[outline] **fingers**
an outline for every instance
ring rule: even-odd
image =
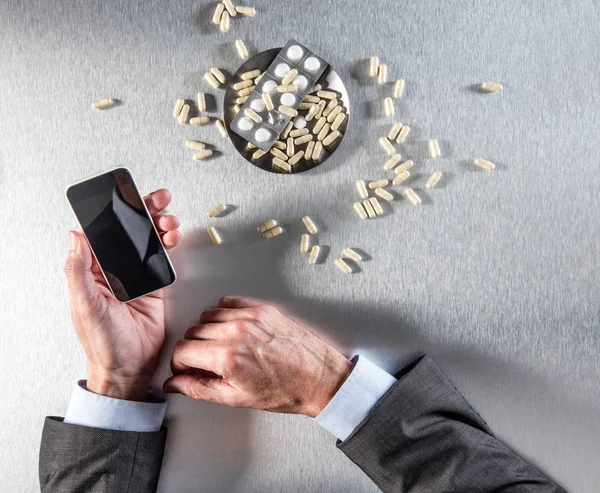
[[[183,337],[186,339],[217,340],[229,340],[237,335],[237,328],[236,324],[230,323],[206,323],[204,324],[198,324],[188,329]]]
[[[238,296],[225,296],[218,301],[218,307],[225,308],[237,309],[242,308],[257,308],[266,304],[262,301],[254,298]]]
[[[164,392],[175,393],[180,393],[195,399],[223,404],[231,404],[236,391],[231,386],[221,379],[217,378],[211,378],[186,374],[172,376],[164,382],[163,386]]]
[[[163,188],[151,193],[144,198],[145,203],[152,217],[159,213],[168,206],[171,201],[171,195],[168,190]]]
[[[174,347],[171,363],[171,368],[174,373],[186,371],[190,368],[194,368],[208,370],[219,375],[223,375],[223,371],[227,357],[226,346],[222,343],[218,341],[192,340],[179,340]]]
[[[83,310],[84,315],[90,314],[98,304],[100,295],[96,285],[94,276],[92,272],[92,254],[88,244],[85,238],[82,234],[71,231],[69,233],[69,250],[64,268],[68,283],[71,305],[77,310]]]
[[[161,237],[163,244],[168,250],[173,248],[178,245],[182,238],[182,234],[177,230],[172,230],[163,234]]]
[[[199,318],[199,323],[220,323],[229,322],[237,320],[253,320],[256,318],[254,312],[250,309],[241,309],[217,308],[209,308],[202,312]]]
[[[173,215],[157,215],[153,217],[155,224],[160,233],[167,232],[172,230],[176,230],[179,227],[180,223],[179,219]]]

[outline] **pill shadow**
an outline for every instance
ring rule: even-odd
[[[481,88],[481,83],[477,83],[479,84],[472,84],[465,87],[466,91],[473,93],[477,93],[483,95],[492,94],[488,91],[486,91]]]
[[[320,253],[318,259],[317,264],[321,265],[326,263],[331,251],[331,247],[327,245],[319,245],[320,247]]]
[[[413,189],[417,194],[421,200],[421,205],[425,206],[432,205],[435,203],[429,194],[429,189],[421,188],[413,188]]]
[[[370,65],[370,59],[361,59],[354,63],[351,67],[349,72],[351,78],[357,80],[362,83],[365,84],[370,81],[369,71]]]
[[[205,93],[206,111],[208,113],[214,113],[218,111],[217,108],[217,101],[215,96],[211,93]]]
[[[372,256],[366,252],[361,248],[356,247],[352,246],[351,248],[356,252],[362,257],[362,262],[367,262],[372,260]]]
[[[112,98],[113,104],[104,110],[110,110],[110,109],[119,107],[123,105],[124,104],[122,100]]]
[[[198,7],[192,17],[193,25],[201,29],[201,31],[205,34],[220,30],[220,26],[212,23],[213,14],[219,2],[211,2],[199,8]]]
[[[407,186],[414,188],[415,184],[422,180],[424,176],[424,174],[419,172],[413,172],[414,168],[414,167],[408,170],[410,174],[408,178],[402,183],[402,185]]]
[[[217,217],[222,218],[223,218],[228,216],[237,210],[238,208],[237,206],[230,204],[226,204],[226,209]]]
[[[442,190],[445,189],[455,178],[455,177],[453,172],[447,172],[443,171],[440,179],[433,189],[430,190],[434,190],[438,189]]]

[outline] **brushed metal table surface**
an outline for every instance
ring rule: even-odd
[[[210,23],[214,1],[2,1],[0,5],[0,194],[2,201],[0,245],[3,391],[0,464],[3,491],[25,492],[37,489],[37,456],[43,419],[46,414],[64,415],[73,384],[86,373],[84,359],[71,326],[62,270],[69,228],[76,225],[62,192],[67,184],[114,166],[128,166],[145,192],[166,185],[175,195],[171,211],[181,217],[185,239],[173,258],[181,280],[167,293],[168,337],[157,385],[169,374],[168,352],[201,310],[228,292],[267,297],[288,306],[350,355],[359,351],[392,372],[421,352],[429,351],[501,438],[573,492],[600,492],[599,245],[599,8],[597,1],[360,1],[298,2],[254,1],[256,18],[234,19],[227,35]],[[280,45],[293,36],[329,60],[346,83],[352,103],[353,121],[335,157],[315,170],[290,177],[263,172],[246,163],[214,127],[179,126],[170,114],[176,97],[194,98],[199,89],[221,96],[204,83],[201,75],[213,65],[232,71],[240,64],[232,42],[242,38],[252,53]],[[377,489],[335,446],[335,440],[307,418],[269,414],[199,403],[178,396],[170,398],[168,411],[169,437],[160,484],[160,492],[369,492]],[[397,118],[413,128],[402,154],[416,158],[414,186],[425,200],[419,208],[400,198],[387,205],[385,217],[361,222],[352,210],[355,178],[382,178],[384,158],[376,139],[390,128],[380,109],[383,89],[365,75],[367,57],[377,55],[389,66],[390,78],[406,79],[406,95],[395,103]],[[325,265],[312,267],[299,252],[300,216],[310,214],[320,226],[319,242],[331,248]],[[346,277],[332,265],[342,246],[358,247],[369,255],[358,274]],[[210,222],[220,228],[225,242],[218,248],[208,244],[206,210],[220,201],[237,206],[233,213]],[[189,137],[214,143],[223,154],[207,162],[194,162],[182,142]],[[267,242],[256,237],[255,226],[273,216],[285,224],[286,234]],[[443,156],[437,161],[422,159],[425,140],[438,138]],[[503,94],[480,94],[472,86],[487,79],[503,83]],[[90,102],[106,95],[123,103],[103,113],[91,110]],[[498,164],[492,174],[475,169],[468,161],[480,155]],[[438,189],[426,192],[423,183],[433,169],[445,172]]]

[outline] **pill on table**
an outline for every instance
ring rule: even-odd
[[[442,175],[442,173],[438,171],[435,171],[429,178],[425,186],[425,187],[429,189],[435,187]]]
[[[323,112],[323,116],[324,116],[328,117],[329,115],[332,111],[338,104],[338,100],[336,99],[332,99],[329,104],[327,104]]]
[[[375,212],[378,216],[383,214],[383,210],[380,204],[380,203],[376,197],[371,197],[369,200]]]
[[[300,247],[300,251],[303,253],[308,253],[310,245],[310,235],[306,234],[302,234],[301,236]]]
[[[93,109],[97,109],[101,110],[106,109],[114,105],[115,101],[111,98],[110,97],[106,97],[99,100],[93,102],[92,105]]]
[[[285,153],[281,150],[275,147],[272,147],[270,150],[271,154],[280,159],[284,161],[288,161],[288,157],[286,153]]]
[[[219,245],[222,243],[222,239],[220,235],[215,228],[211,226],[211,227],[206,228],[209,236],[214,245]]]
[[[225,8],[231,17],[235,17],[237,14],[236,10],[231,0],[223,0],[222,4],[223,3],[225,7]]]
[[[308,134],[309,132],[310,131],[306,128],[301,128],[303,129],[296,129],[292,130],[289,134],[290,137],[295,138],[303,136]]]
[[[295,150],[294,139],[291,135],[291,132],[290,135],[287,140],[286,149],[286,153],[288,157],[291,157],[295,154]]]
[[[336,141],[341,135],[341,133],[337,130],[335,130],[326,137],[323,140],[323,146],[327,147]]]
[[[225,5],[222,2],[218,3],[215,9],[212,20],[213,24],[220,24],[222,15],[225,9]]]
[[[249,55],[248,51],[242,39],[237,39],[235,42],[235,46],[238,54],[240,58],[244,59],[248,59]]]
[[[407,171],[403,171],[403,172],[397,175],[392,182],[393,183],[391,184],[395,186],[400,184],[410,177],[410,173]]]
[[[351,248],[344,248],[342,252],[342,255],[356,262],[360,262],[362,260],[362,256],[356,252],[356,251]]]
[[[364,220],[368,217],[366,212],[361,202],[354,202],[353,207],[356,212],[362,220]]]
[[[393,98],[398,99],[396,98],[401,98],[402,95],[404,90],[405,84],[405,83],[404,79],[400,79],[395,82],[394,87],[393,94]]]
[[[247,109],[244,109],[244,115],[252,120],[257,123],[263,122],[262,121],[262,117],[256,113],[253,109],[249,108],[245,108]]]
[[[235,102],[237,104],[242,105],[248,100],[249,96],[247,95],[243,96],[241,96],[236,99]]]
[[[197,97],[198,104],[198,108],[200,112],[206,112],[207,108],[206,107],[206,103],[205,94],[202,92],[198,92]]]
[[[290,120],[284,129],[281,134],[281,138],[286,139],[288,139],[287,138],[293,127],[293,122],[291,121]]]
[[[397,122],[391,127],[390,131],[387,136],[388,140],[393,141],[396,139],[402,127],[402,123]]]
[[[318,230],[312,219],[308,216],[304,216],[303,218],[302,216],[302,221],[305,226],[309,232],[309,233],[315,235],[318,231]]]
[[[266,239],[272,238],[277,236],[283,233],[283,229],[279,226],[272,229],[265,231],[262,236]]]
[[[404,143],[404,142],[410,131],[410,127],[406,125],[403,125],[401,129],[396,140],[396,143],[400,144]]]
[[[395,150],[393,146],[387,138],[388,137],[382,137],[378,140],[382,148],[390,155],[395,154]]]
[[[209,149],[203,149],[198,152],[194,153],[193,158],[195,160],[203,160],[213,155],[213,151]]]
[[[178,118],[185,103],[184,99],[177,99],[175,105],[173,112],[173,116],[176,118]]]
[[[378,82],[381,86],[387,82],[387,66],[384,64],[380,64],[378,68]]]
[[[178,122],[181,124],[186,124],[188,121],[188,116],[190,108],[188,104],[184,104],[178,118]]]
[[[495,165],[489,161],[485,160],[481,158],[478,158],[474,160],[474,164],[486,170],[490,171],[495,169]]]
[[[225,11],[221,16],[220,27],[221,32],[228,32],[230,28],[230,17],[229,13]]]
[[[315,124],[313,128],[313,134],[318,135],[321,131],[324,126],[327,122],[326,117],[322,116]]]
[[[279,112],[288,116],[293,117],[297,116],[298,112],[294,109],[288,106],[282,105],[280,105],[278,109]],[[294,125],[291,121],[292,125],[292,126]]]
[[[337,99],[337,93],[336,93],[332,91],[321,90],[317,92],[317,96],[323,99],[327,99],[331,100],[333,99]]]
[[[500,84],[495,82],[489,81],[482,83],[480,87],[483,91],[490,92],[499,92],[503,90],[503,86]]]
[[[218,204],[218,205],[210,209],[207,213],[208,217],[216,217],[222,213],[227,208],[225,204]]]
[[[235,8],[237,12],[241,15],[246,16],[255,16],[256,12],[255,8],[254,7],[242,6],[236,6]]]
[[[318,103],[318,108],[317,113],[316,113],[314,118],[318,120],[321,118],[322,118],[322,114],[326,105],[326,103],[324,100],[320,100]]]
[[[317,84],[312,87],[312,89],[307,93],[310,94],[316,93],[322,89],[322,88],[321,84]]]
[[[252,80],[243,80],[234,84],[233,87],[234,90],[239,91],[248,87],[252,86],[253,84]]]
[[[209,116],[205,115],[201,115],[201,116],[191,118],[190,120],[190,124],[195,126],[204,125],[210,123],[211,119]]]
[[[292,166],[296,165],[304,156],[305,153],[304,150],[300,150],[291,157],[289,158],[288,163],[289,164]]]
[[[392,170],[398,163],[401,159],[401,155],[399,154],[395,154],[385,163],[384,168],[387,170]]]
[[[264,103],[267,110],[270,111],[274,110],[274,105],[271,97],[269,93],[265,92],[263,93],[262,94],[262,99]]]
[[[272,161],[273,166],[274,166],[288,173],[292,172],[291,171],[291,165],[282,159],[278,157],[274,157]]]
[[[282,80],[281,84],[284,85],[289,85],[294,79],[298,74],[298,70],[296,69],[291,69],[287,74]],[[290,92],[296,92],[294,91],[287,91]]]
[[[372,204],[369,199],[365,199],[362,204],[363,204],[364,208],[366,211],[369,218],[375,218],[376,216],[375,210],[373,208]]]
[[[261,71],[258,69],[254,69],[256,70],[252,70],[245,72],[240,76],[241,80],[246,80],[253,79],[260,75]]]
[[[188,148],[198,150],[204,149],[206,147],[205,144],[199,141],[193,140],[186,140],[184,145]]]
[[[329,123],[325,123],[320,131],[317,136],[317,140],[322,141],[325,139],[328,134],[330,130],[331,125]]]
[[[384,112],[385,116],[389,118],[393,118],[394,114],[394,107],[393,102],[391,97],[386,97],[384,100]]]
[[[295,145],[301,145],[309,142],[313,140],[313,135],[309,134],[306,134],[302,136],[295,139],[294,142]]]
[[[405,193],[407,198],[413,205],[417,205],[421,204],[421,200],[420,198],[412,188],[409,187],[405,189]]]
[[[336,106],[330,113],[327,117],[327,121],[331,123],[332,122],[336,119],[338,115],[340,115],[343,110],[343,107],[341,106]]]
[[[338,258],[334,262],[336,266],[346,274],[350,274],[352,273],[352,269],[342,258]]]
[[[381,198],[387,201],[392,201],[393,199],[393,195],[389,192],[383,188],[376,188],[374,193],[380,197]]]
[[[375,189],[385,187],[389,185],[389,181],[386,179],[382,179],[380,180],[373,181],[368,184],[368,185],[370,189],[375,190]]]
[[[378,77],[379,59],[377,56],[373,56],[370,58],[369,67],[369,76],[372,77]]]
[[[432,158],[439,158],[440,156],[440,151],[438,143],[439,142],[435,139],[430,139],[428,142],[428,147],[429,153]]]
[[[311,248],[309,258],[309,264],[313,265],[317,263],[319,257],[320,251],[320,246],[316,245],[315,245]]]
[[[257,160],[264,156],[266,153],[267,152],[261,149],[257,149],[251,156],[252,160]]]
[[[368,191],[364,180],[361,179],[356,181],[356,187],[358,191],[361,198],[364,199],[368,198]]]
[[[255,87],[256,86],[252,85],[250,86],[239,91],[238,90],[238,95],[243,97],[248,96],[252,93]]]
[[[277,221],[273,219],[270,220],[265,222],[257,227],[257,232],[262,233],[277,226]]]
[[[222,136],[223,137],[227,137],[227,130],[222,120],[218,119],[215,122],[215,126],[216,124],[217,128]]]
[[[407,160],[394,169],[394,172],[398,175],[406,171],[411,168],[414,164],[415,163],[411,160]]]
[[[305,154],[305,159],[307,160],[311,160],[315,145],[315,141],[313,140],[312,140],[308,142],[308,143]]]
[[[319,160],[321,157],[322,151],[323,149],[323,145],[321,141],[316,141],[312,156],[313,161],[314,160]]]
[[[285,150],[287,146],[286,143],[278,140],[279,141],[275,141],[272,147],[274,147],[280,150]]]
[[[213,88],[218,89],[220,86],[219,82],[211,72],[207,72],[204,76],[205,79]]]

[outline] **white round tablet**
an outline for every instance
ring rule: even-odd
[[[256,131],[255,136],[255,137],[258,142],[264,142],[270,139],[271,137],[271,131],[270,133],[267,129],[261,128]]]
[[[320,63],[318,59],[314,57],[308,57],[304,62],[304,67],[308,70],[312,72],[316,71],[320,66]]]
[[[287,57],[291,60],[298,60],[302,57],[304,53],[302,48],[297,45],[293,45],[288,48],[287,53]]]
[[[251,129],[253,127],[253,123],[250,119],[246,117],[242,117],[238,122],[238,128],[243,131],[247,131]]]
[[[265,106],[264,102],[260,99],[254,99],[250,104],[250,108],[257,112],[262,112],[265,108]]]
[[[302,129],[306,127],[307,126],[307,122],[305,118],[301,116],[299,116],[295,118],[293,125],[296,129]]]
[[[285,93],[281,95],[280,101],[283,105],[291,107],[295,105],[296,99],[296,98],[293,94],[289,93]]]
[[[275,75],[279,78],[283,78],[290,70],[290,66],[284,63],[281,63],[276,66],[274,71]]]
[[[305,76],[300,75],[293,79],[293,84],[297,86],[299,91],[304,91],[308,85],[308,81]]]
[[[276,82],[272,80],[268,80],[263,84],[262,89],[263,92],[272,93],[276,90],[277,86]]]

